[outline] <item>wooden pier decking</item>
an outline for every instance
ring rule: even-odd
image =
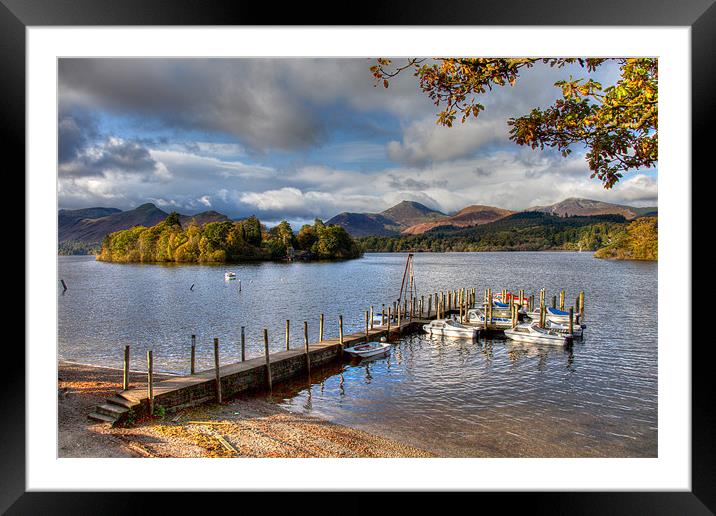
[[[339,336],[309,344],[307,349],[291,349],[269,354],[268,361],[271,370],[270,381],[274,384],[309,372],[309,366],[319,366],[341,358],[343,349],[366,341],[366,331],[344,335],[342,348]],[[214,401],[218,398],[216,369],[212,368],[192,374],[174,377],[153,383],[152,393],[154,408],[161,406],[167,411],[174,411],[205,402]],[[220,366],[218,375],[222,398],[226,399],[245,391],[270,389],[266,357],[262,356],[243,361]],[[99,406],[88,416],[93,420],[115,424],[130,417],[135,418],[147,415],[150,411],[150,396],[146,387],[131,387],[126,390],[118,390],[115,395]],[[411,318],[399,325],[395,322],[391,323],[389,340],[400,335],[415,331],[435,317],[427,318]],[[368,340],[377,340],[388,335],[388,324],[368,328]]]

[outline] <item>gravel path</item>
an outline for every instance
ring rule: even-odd
[[[58,378],[58,428],[59,432],[58,455],[62,457],[354,457],[432,457],[430,453],[358,430],[331,423],[316,417],[291,413],[265,400],[244,395],[221,405],[209,404],[140,423],[128,428],[110,428],[106,425],[93,423],[87,419],[87,414],[120,387],[122,371],[60,362]],[[137,372],[129,379],[136,385],[145,381],[145,376]],[[154,375],[158,381],[162,375]]]

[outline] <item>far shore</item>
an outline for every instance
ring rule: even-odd
[[[433,457],[431,453],[365,432],[332,423],[317,417],[292,413],[259,397],[243,396],[222,404],[208,404],[144,421],[139,421],[130,426],[111,428],[105,424],[94,423],[86,417],[95,407],[121,388],[122,370],[59,361],[58,367],[58,456],[92,458],[117,457],[324,457]],[[130,380],[133,385],[146,385],[146,374],[130,373]],[[161,374],[155,374],[156,381],[169,377]]]

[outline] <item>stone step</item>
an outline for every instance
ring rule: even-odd
[[[118,418],[123,414],[129,410],[129,409],[123,406],[117,405],[110,403],[107,403],[96,406],[96,412],[107,416],[112,417],[116,420]]]
[[[116,418],[104,414],[96,413],[98,412],[93,412],[88,415],[88,418],[97,421],[105,423],[109,423],[112,424],[116,422]]]
[[[120,395],[115,395],[108,399],[107,401],[112,404],[118,405],[124,407],[128,409],[138,404],[137,402],[131,401],[125,398]]]

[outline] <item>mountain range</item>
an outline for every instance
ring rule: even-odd
[[[58,213],[58,238],[59,242],[73,241],[89,243],[99,243],[109,233],[130,228],[139,225],[148,227],[157,224],[166,218],[169,214],[149,202],[134,209],[125,211],[114,208],[104,208],[100,207],[72,210],[61,209]],[[230,220],[227,216],[214,211],[207,211],[193,215],[180,215],[180,221],[183,226],[194,219],[198,224],[202,225],[208,222]]]
[[[388,209],[378,213],[340,213],[325,223],[343,226],[353,237],[419,235],[429,232],[452,232],[491,223],[519,213],[538,212],[559,217],[584,216],[619,215],[629,220],[644,216],[655,216],[659,214],[656,207],[641,208],[586,199],[571,198],[548,206],[535,206],[519,212],[483,205],[471,205],[450,216],[414,201],[403,201]],[[139,225],[152,226],[163,220],[170,214],[150,202],[133,209],[124,211],[114,208],[97,207],[72,210],[61,209],[58,213],[58,230],[59,242],[80,242],[98,244],[107,234]],[[200,225],[210,222],[232,220],[225,215],[212,210],[192,215],[179,215],[183,226],[193,219]]]

